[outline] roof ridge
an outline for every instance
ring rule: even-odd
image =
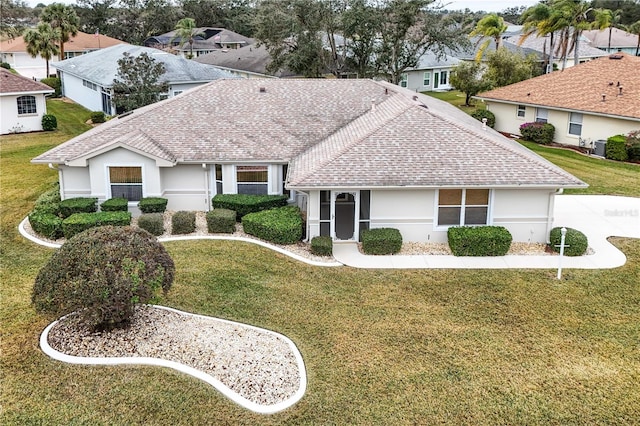
[[[314,173],[316,169],[327,164],[344,152],[376,133],[388,123],[417,105],[408,102],[405,96],[397,92],[392,92],[392,96],[377,105],[373,104],[372,109],[366,112],[354,120],[351,121],[295,157],[293,163],[308,161],[313,167],[305,168],[307,172],[301,175],[299,179],[303,179]],[[333,143],[339,145],[338,149],[330,151],[329,155],[320,156],[320,160],[313,161],[313,154],[326,149]],[[376,124],[368,128],[364,128],[358,133],[358,127],[364,125],[366,120],[372,119]],[[351,133],[353,129],[353,134],[349,135],[358,137],[342,138],[343,134],[347,133]]]

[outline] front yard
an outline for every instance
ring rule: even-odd
[[[173,288],[161,304],[186,311],[238,321],[282,332],[296,343],[304,358],[309,382],[307,393],[299,403],[284,412],[267,416],[253,414],[232,403],[207,384],[169,369],[135,366],[93,367],[64,364],[48,358],[38,348],[39,335],[51,319],[36,314],[30,304],[30,293],[37,272],[53,252],[20,238],[16,227],[32,207],[35,199],[58,175],[46,166],[29,165],[29,159],[66,139],[84,126],[80,112],[73,124],[54,134],[19,135],[0,138],[1,229],[0,316],[2,327],[0,364],[2,373],[0,424],[138,425],[267,424],[635,424],[640,417],[640,326],[640,240],[613,239],[629,258],[625,266],[614,270],[566,270],[560,282],[552,270],[369,270],[311,267],[252,244],[232,241],[176,241],[165,244],[176,263],[177,273]],[[639,173],[623,172],[603,161],[592,163],[584,156],[566,159],[562,155],[555,160],[574,164],[571,172],[591,185],[587,192],[640,196]],[[539,152],[553,160],[554,150]]]

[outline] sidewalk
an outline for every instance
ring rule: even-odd
[[[554,226],[565,226],[579,230],[587,236],[590,246],[595,254],[577,257],[562,257],[562,268],[593,269],[604,269],[622,266],[626,261],[626,256],[605,239],[610,236],[640,238],[640,198],[592,195],[562,195],[556,197],[554,215]],[[345,265],[358,268],[373,268],[384,269],[397,268],[476,269],[503,269],[510,268],[533,269],[556,269],[559,265],[560,257],[551,255],[510,255],[498,257],[458,257],[450,255],[374,256],[363,255],[359,251],[356,243],[339,243],[334,243],[333,254],[336,260]]]

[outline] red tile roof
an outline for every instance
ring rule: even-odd
[[[565,69],[479,94],[477,97],[481,99],[502,101],[517,104],[531,105],[584,112],[640,119],[640,58],[624,53],[617,53]]]
[[[32,93],[52,93],[55,91],[51,87],[37,81],[18,75],[12,73],[4,68],[0,68],[0,94],[19,93],[31,92]]]

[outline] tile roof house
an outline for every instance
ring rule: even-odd
[[[14,74],[4,68],[0,68],[0,134],[16,133],[38,131],[42,131],[42,117],[47,113],[45,95],[54,93],[54,89],[44,84],[22,76]]]
[[[159,81],[169,83],[167,97],[171,97],[198,86],[220,78],[235,78],[232,74],[217,68],[192,61],[157,49],[130,45],[119,45],[53,64],[61,78],[63,95],[73,100],[88,109],[94,111],[102,111],[108,115],[115,115],[117,111],[112,102],[112,90],[113,82],[118,72],[118,60],[122,58],[125,52],[133,56],[145,53],[164,65],[165,72]]]
[[[218,80],[180,96],[141,108],[126,116],[111,120],[32,159],[35,164],[52,164],[58,168],[62,198],[89,196],[102,200],[117,196],[128,196],[132,210],[140,197],[157,196],[168,198],[168,210],[209,210],[215,194],[286,194],[306,212],[307,238],[326,234],[339,241],[358,241],[361,229],[385,227],[399,228],[405,241],[446,241],[447,228],[456,225],[502,225],[508,228],[516,241],[546,241],[552,225],[553,200],[559,189],[586,186],[583,182],[513,141],[492,130],[447,103],[388,83],[353,79],[240,79]]]
[[[400,86],[418,92],[444,90],[451,90],[450,77],[452,70],[461,60],[445,54],[441,57],[430,51],[428,51],[420,57],[418,63],[415,67],[409,68],[401,75]]]
[[[0,61],[8,63],[17,71],[22,75],[31,78],[41,79],[46,77],[46,62],[39,54],[34,58],[27,53],[26,44],[22,36],[14,39],[4,40],[0,42]],[[69,41],[65,43],[65,59],[71,58],[119,44],[128,44],[120,40],[100,34],[88,34],[83,32],[79,32],[75,37],[71,37]],[[52,65],[56,60],[51,60]]]
[[[549,122],[555,126],[555,142],[577,146],[588,144],[597,140],[605,140],[612,135],[623,134],[640,128],[640,58],[623,53],[618,53],[572,67],[479,94],[477,98],[484,101],[488,109],[496,115],[495,129],[502,132],[518,134],[520,125],[526,122],[541,121]]]
[[[147,38],[143,43],[144,46],[160,49],[170,49],[175,51],[181,56],[188,58],[193,51],[193,59],[217,50],[226,49],[237,49],[246,46],[252,45],[256,42],[253,39],[223,28],[202,27],[194,29],[195,35],[193,46],[186,42],[183,43],[179,38],[176,38],[176,31],[172,31],[164,34]]]
[[[590,45],[607,52],[624,52],[632,55],[639,56],[640,54],[640,36],[636,34],[632,34],[618,28],[612,27],[611,30],[611,37],[609,41],[610,33],[609,29],[601,30],[586,30],[581,34],[588,40]]]

